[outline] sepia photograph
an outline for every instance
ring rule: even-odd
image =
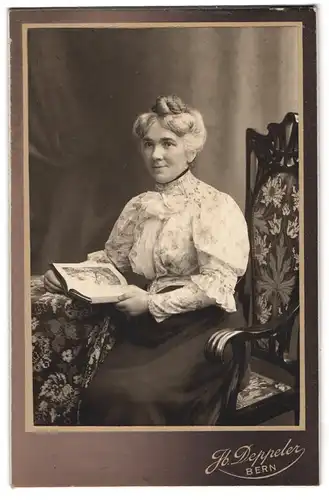
[[[301,98],[299,26],[253,26],[97,28],[32,27],[27,34],[31,283],[31,310],[33,377],[33,422],[35,426],[211,426],[300,425],[299,258],[299,150],[298,131]],[[78,272],[86,290],[97,295],[88,263],[112,264],[127,280],[115,302],[106,299],[106,289],[102,294],[102,304],[88,304],[67,292],[54,269],[48,266],[53,262],[86,263]]]
[[[317,286],[317,150],[315,8],[146,9],[13,9],[11,13],[12,149],[12,370],[13,484],[29,486],[238,485],[257,479],[264,484],[315,484],[318,480],[318,429]]]

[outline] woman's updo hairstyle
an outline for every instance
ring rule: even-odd
[[[169,130],[184,139],[186,149],[197,154],[202,150],[206,140],[206,129],[200,112],[195,109],[189,107],[178,97],[174,95],[168,96],[159,96],[156,101],[150,112],[139,115],[136,120],[133,126],[133,133],[138,139],[143,139],[149,129],[155,122],[159,122],[161,126]]]

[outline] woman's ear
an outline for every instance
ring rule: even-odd
[[[186,150],[186,154],[187,160],[188,163],[192,163],[195,159],[196,157],[196,152],[192,150]]]

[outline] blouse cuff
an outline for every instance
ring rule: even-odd
[[[192,282],[200,288],[210,299],[214,299],[217,305],[228,312],[234,312],[237,310],[234,295],[235,287],[238,279],[234,276],[226,276],[225,278],[216,273],[210,273],[208,274],[191,275]]]
[[[173,315],[196,310],[215,304],[215,300],[208,297],[198,286],[191,282],[188,284],[175,290],[168,292],[156,294],[150,294],[148,303],[149,311],[158,323]]]
[[[160,323],[166,319],[171,315],[167,313],[161,308],[161,307],[157,300],[156,300],[158,296],[155,294],[149,294],[148,301],[148,308],[150,313],[156,321],[156,322]]]

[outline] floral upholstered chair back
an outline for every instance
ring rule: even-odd
[[[247,132],[247,214],[249,225],[251,248],[251,260],[252,320],[253,324],[265,324],[286,312],[298,298],[299,278],[299,204],[298,167],[298,114],[288,113],[281,123],[268,125],[268,135],[262,135],[250,129]],[[281,357],[289,350],[291,331],[278,339],[258,340],[253,347]]]

